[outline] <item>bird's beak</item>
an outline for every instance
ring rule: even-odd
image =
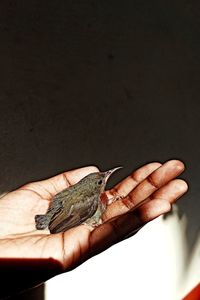
[[[119,169],[123,168],[120,166],[121,167],[117,167],[109,170],[103,173],[105,173],[105,180],[107,181],[110,176],[116,171]]]

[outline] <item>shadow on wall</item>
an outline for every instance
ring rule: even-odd
[[[178,274],[177,287],[177,293],[176,298],[181,299],[187,294],[199,283],[200,273],[200,233],[197,234],[195,240],[191,246],[188,242],[188,226],[190,226],[187,214],[181,214],[179,207],[175,204],[173,207],[172,211],[163,216],[163,223],[165,223],[166,228],[168,228],[170,236],[166,237],[167,239],[167,243],[166,247],[172,248],[173,250],[171,255],[175,257],[174,262],[174,270],[171,271]]]
[[[9,298],[7,299],[12,300],[43,300],[45,299],[45,285],[43,284],[37,287],[32,289],[25,292],[23,292],[17,295],[9,297]]]
[[[0,268],[2,273],[2,277],[0,293],[0,298],[6,297],[10,294],[10,299],[16,300],[18,299],[22,300],[25,299],[44,300],[44,284],[38,286],[41,282],[53,277],[58,273],[61,267],[59,262],[53,259],[35,259],[29,258],[25,259],[17,258],[0,258]],[[36,288],[31,289],[29,288],[33,286],[37,286]],[[24,292],[20,291],[24,290]]]

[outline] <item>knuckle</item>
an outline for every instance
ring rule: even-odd
[[[122,202],[126,208],[126,209],[131,210],[134,206],[133,200],[130,195],[127,195],[126,198],[122,199]]]
[[[156,181],[154,174],[150,174],[147,178],[147,180],[153,187],[157,189],[160,188],[161,184],[160,186],[159,182]]]
[[[150,165],[154,166],[158,168],[162,166],[163,165],[159,162],[152,162]]]
[[[138,169],[137,171],[134,171],[130,176],[132,180],[133,178],[133,181],[136,181],[134,182],[139,183],[142,179],[141,173]]]
[[[67,187],[70,186],[70,183],[66,173],[62,173],[62,176],[63,180]]]

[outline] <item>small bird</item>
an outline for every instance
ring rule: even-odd
[[[102,200],[101,196],[105,190],[106,183],[109,177],[117,170],[122,167],[117,167],[112,169],[105,172],[99,172],[91,173],[83,178],[76,184],[65,189],[54,196],[50,205],[45,215],[36,215],[35,217],[36,229],[42,230],[48,227],[51,233],[56,233],[63,232],[73,227],[77,226],[81,224],[86,224],[94,227],[102,223],[101,216],[105,212],[108,202]]]

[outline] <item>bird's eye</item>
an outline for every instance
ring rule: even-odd
[[[98,183],[100,186],[102,184],[102,180],[99,180]]]

